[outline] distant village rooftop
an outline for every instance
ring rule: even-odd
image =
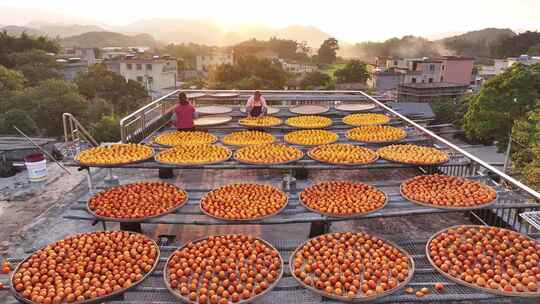
[[[408,83],[400,84],[401,87],[414,88],[420,89],[435,88],[455,88],[468,87],[468,85],[461,84],[457,83],[445,82],[434,82],[432,83]]]

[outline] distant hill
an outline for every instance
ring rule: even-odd
[[[113,27],[112,30],[127,34],[151,33],[157,40],[175,43],[187,43],[191,42],[195,43],[211,45],[216,45],[220,37],[220,27],[212,22],[197,20],[174,18],[163,19],[162,17],[158,19],[141,20],[125,26]]]
[[[493,55],[492,52],[493,48],[499,44],[504,40],[516,36],[516,33],[510,29],[487,28],[485,29],[468,32],[460,35],[449,37],[435,41],[454,53],[460,55],[476,57],[489,57]]]
[[[50,37],[59,37],[61,38],[78,35],[89,32],[106,31],[102,27],[94,25],[65,24],[52,23],[40,22],[29,22],[27,26],[38,30],[45,33]]]
[[[481,30],[473,31],[433,41],[421,37],[407,36],[400,38],[392,38],[382,42],[364,42],[355,44],[352,46],[343,48],[340,54],[345,57],[356,57],[371,62],[378,56],[387,57],[429,57],[445,55],[454,55],[469,56],[478,59],[483,59],[493,56],[493,49],[503,41],[516,35],[512,30],[508,29],[487,28]]]
[[[272,37],[302,41],[306,41],[311,47],[319,47],[326,38],[330,37],[330,35],[313,26],[289,26],[282,28],[274,28],[263,25],[243,24],[224,31],[222,27],[213,22],[194,19],[168,18],[160,18],[138,21],[125,26],[118,27],[114,27],[113,30],[118,32],[135,34],[138,33],[151,33],[157,40],[175,43],[193,43],[210,45],[227,46],[231,45],[254,38],[261,40],[267,40]]]
[[[9,26],[4,26],[0,28],[0,31],[5,31],[10,35],[14,36],[18,36],[22,34],[24,32],[27,34],[35,36],[41,36],[46,35],[45,33],[39,30],[32,28],[23,26],[7,25]]]
[[[76,46],[81,47],[117,47],[140,46],[158,47],[159,45],[153,37],[147,34],[140,34],[131,36],[113,32],[99,31],[101,32],[90,32],[79,35],[64,38],[60,40],[61,45],[65,47],[72,47]]]

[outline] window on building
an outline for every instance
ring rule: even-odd
[[[413,82],[411,83],[416,83],[417,82],[416,78],[413,77],[411,81]]]
[[[429,83],[433,83],[433,78],[429,78],[428,81]]]
[[[146,64],[146,70],[152,70],[152,64]]]
[[[444,66],[446,65],[442,65],[442,70],[444,71],[446,67]]]
[[[138,70],[142,70],[142,64],[136,64],[136,69]]]
[[[141,76],[137,76],[137,81],[139,82],[143,82],[143,77]]]
[[[436,71],[435,70],[435,65],[434,64],[430,64],[429,66],[429,70],[432,72]]]
[[[127,65],[126,63],[126,68],[129,70],[133,69],[132,68],[132,64],[128,63]]]
[[[398,66],[398,61],[396,61],[398,60],[394,61],[394,66]]]
[[[440,81],[443,82],[444,78],[445,77],[441,76]]]

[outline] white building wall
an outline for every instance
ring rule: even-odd
[[[120,75],[124,77],[127,80],[132,80],[137,81],[143,84],[147,90],[157,90],[165,88],[173,87],[176,85],[177,75],[177,64],[175,60],[160,60],[156,61],[146,60],[128,60],[120,62]]]
[[[234,57],[232,53],[216,53],[209,55],[200,55],[196,57],[196,69],[199,71],[208,71],[212,66],[216,66],[224,64],[233,64]]]

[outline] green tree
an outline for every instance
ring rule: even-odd
[[[23,73],[30,86],[36,85],[39,82],[47,79],[54,78],[60,79],[62,76],[59,71],[60,66],[56,61],[54,56],[47,54],[45,51],[37,49],[33,49],[27,51],[9,54],[8,57],[13,65],[12,68]]]
[[[305,41],[299,42],[295,40],[275,38],[277,37],[271,37],[268,41],[253,39],[239,43],[233,47],[234,53],[236,58],[252,56],[253,53],[268,50],[275,52],[279,58],[289,61],[309,62],[309,54],[311,50]]]
[[[226,64],[217,66],[209,72],[208,81],[209,88],[214,89],[283,89],[290,75],[282,68],[281,64],[264,59],[259,59],[251,56],[249,57],[240,57],[234,65]]]
[[[342,68],[335,71],[334,74],[338,83],[349,83],[358,82],[365,83],[371,77],[368,71],[367,65],[359,60],[351,60]]]
[[[299,84],[301,89],[306,90],[310,90],[319,87],[326,87],[330,84],[332,80],[330,76],[326,74],[319,71],[313,71],[315,72],[308,73],[301,79]]]
[[[79,88],[79,92],[84,96],[93,101],[99,98],[103,99],[110,103],[113,109],[115,114],[123,114],[137,109],[145,103],[148,96],[143,86],[138,82],[130,80],[126,82],[123,77],[107,70],[105,66],[101,64],[97,64],[90,67],[87,73],[77,75],[75,82]]]
[[[512,165],[514,170],[521,174],[521,179],[528,185],[532,187],[536,190],[540,190],[540,109],[530,112],[523,118],[515,122],[512,131],[512,138],[514,143],[512,146]]]
[[[335,63],[337,56],[337,52],[339,48],[338,40],[332,37],[325,40],[320,47],[318,51],[318,59],[321,63],[326,64],[330,64]]]
[[[492,54],[499,58],[503,58],[515,56],[519,56],[523,54],[528,54],[529,50],[536,45],[540,44],[540,33],[536,31],[526,31],[526,32],[504,39],[499,43],[494,45],[492,50]]]
[[[37,86],[27,89],[23,93],[11,98],[9,108],[18,109],[28,114],[36,123],[41,133],[48,136],[58,136],[63,133],[62,122],[62,113],[67,112],[71,113],[82,120],[86,119],[86,115],[88,108],[88,103],[83,96],[79,94],[75,85],[61,80],[53,79],[49,79],[39,83]]]
[[[104,115],[96,122],[91,124],[90,131],[94,138],[99,142],[116,142],[120,140],[120,133],[119,124],[120,118],[115,115]]]
[[[22,90],[25,84],[26,80],[21,72],[9,69],[1,65],[0,66],[0,97],[5,93],[9,91],[18,91]]]
[[[19,135],[13,127],[14,125],[28,135],[38,135],[38,128],[36,122],[29,116],[27,112],[17,109],[12,109],[0,115],[0,134],[8,135],[15,134]]]
[[[46,37],[34,37],[24,33],[19,36],[11,36],[5,31],[0,32],[0,65],[3,65],[9,68],[13,68],[14,64],[9,56],[15,53],[20,53],[32,50],[40,50],[49,53],[57,53],[60,49],[59,41],[52,40]]]
[[[456,126],[462,126],[462,119],[468,108],[468,100],[465,96],[464,100],[445,100],[429,103],[435,115],[436,123],[444,124],[449,123],[453,124]]]
[[[410,36],[411,35],[400,38],[394,37],[382,42],[366,42],[358,43],[345,50],[350,57],[357,57],[366,60],[371,60],[376,57],[386,57],[390,58],[397,57],[405,58],[432,57],[436,57],[441,55],[439,52],[440,47],[436,43],[420,37]]]
[[[538,104],[540,96],[540,64],[525,66],[520,64],[516,64],[509,68],[503,73],[487,81],[480,91],[470,97],[468,110],[464,117],[464,122],[463,127],[469,139],[485,142],[488,141],[497,141],[498,148],[502,150],[506,145],[510,131],[515,121],[524,118],[528,112],[535,109]]]

